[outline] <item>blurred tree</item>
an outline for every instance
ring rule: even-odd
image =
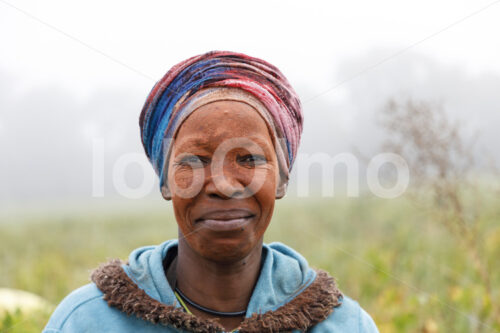
[[[479,200],[480,185],[470,177],[475,165],[473,150],[476,135],[467,141],[463,129],[458,122],[451,121],[440,105],[434,105],[429,102],[408,100],[401,102],[391,99],[382,110],[379,121],[388,136],[382,149],[401,155],[407,162],[410,168],[413,191],[409,194],[415,197],[415,202],[426,207],[433,220],[443,225],[469,256],[470,262],[482,287],[482,295],[475,295],[481,300],[475,314],[477,325],[471,325],[474,331],[481,332],[490,327],[500,328],[499,285],[497,280],[495,286],[492,285],[492,267],[482,254],[484,241],[479,221],[481,217],[480,205],[474,203]]]

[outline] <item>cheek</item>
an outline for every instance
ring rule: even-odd
[[[190,205],[190,201],[189,200],[181,199],[175,196],[172,198],[172,202],[177,223],[182,232],[184,233],[192,228],[191,224],[188,217],[188,213]]]
[[[199,167],[181,167],[183,168],[178,168],[172,171],[169,175],[168,181],[170,190],[173,196],[177,196],[184,199],[190,199],[195,197],[199,194],[202,189],[205,179],[206,172],[205,168]]]
[[[266,166],[262,166],[252,171],[252,175],[250,180],[248,180],[247,185],[253,193],[260,198],[264,199],[265,198],[272,199],[274,202],[277,183],[276,180],[276,168],[272,165],[268,165]]]
[[[172,195],[172,203],[177,223],[183,233],[189,232],[192,227],[189,218],[189,210],[193,203],[194,196],[190,195],[189,191],[183,190],[189,188],[193,182],[193,171],[191,168],[181,169],[169,168],[170,172],[168,174],[168,185]]]
[[[173,171],[171,176],[169,178],[171,185],[171,187],[176,187],[181,189],[185,189],[189,187],[192,183],[194,174],[193,169],[189,168],[184,168]]]
[[[264,180],[261,187],[256,191],[254,196],[258,203],[260,207],[261,211],[261,216],[260,223],[256,227],[258,233],[262,233],[266,230],[268,225],[270,222],[273,213],[276,196],[276,187],[277,187],[275,171],[277,171],[273,168],[268,168],[266,173],[262,175]]]

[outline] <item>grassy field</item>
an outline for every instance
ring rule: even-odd
[[[416,206],[408,199],[387,200],[364,197],[353,199],[285,199],[278,202],[270,228],[266,235],[266,242],[279,241],[291,246],[304,255],[313,266],[328,270],[337,279],[342,291],[359,302],[373,317],[382,332],[500,332],[498,322],[479,323],[489,308],[484,303],[496,301],[484,296],[484,287],[473,269],[467,253],[444,228],[436,223],[425,208]],[[0,286],[25,290],[39,295],[55,305],[72,290],[88,282],[91,269],[110,258],[126,258],[133,249],[140,246],[159,243],[176,236],[177,230],[169,203],[163,208],[150,209],[132,208],[107,212],[44,214],[0,221]],[[500,198],[486,194],[481,209],[481,254],[492,271],[492,286],[497,292],[500,288],[498,261],[500,257]],[[40,332],[51,314],[49,309],[45,312],[26,314],[19,312],[0,314],[0,332]]]

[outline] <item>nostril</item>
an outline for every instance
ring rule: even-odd
[[[218,194],[214,193],[210,193],[209,196],[211,198],[220,198],[220,196]]]
[[[242,193],[244,192],[238,190],[234,191],[229,194],[221,192],[213,192],[208,194],[209,198],[224,199],[238,198],[240,197],[244,194]]]
[[[243,192],[238,190],[239,191],[235,191],[231,197],[234,198],[238,198],[242,197],[244,193]]]

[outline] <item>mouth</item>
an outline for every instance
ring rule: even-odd
[[[210,212],[195,220],[195,224],[199,224],[204,227],[208,228],[215,231],[230,231],[241,230],[247,225],[252,222],[256,215],[248,211],[244,210],[220,210]]]

